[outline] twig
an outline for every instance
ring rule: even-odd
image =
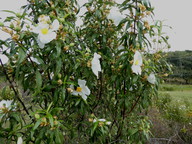
[[[7,73],[1,59],[0,58],[0,63],[2,67],[3,71],[4,75],[5,73],[6,78],[10,84],[11,87],[14,92],[15,95],[18,100],[22,105],[25,111],[28,115],[31,119],[32,118],[29,113],[25,105],[21,99],[20,98],[18,92],[15,88]]]

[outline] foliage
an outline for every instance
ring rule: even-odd
[[[192,132],[191,134],[192,122],[191,111],[192,105],[187,100],[186,102],[181,104],[180,101],[178,101],[172,102],[172,99],[170,95],[169,94],[161,93],[158,100],[156,101],[156,105],[161,115],[166,121],[167,125],[171,128],[171,132],[168,133],[172,133],[172,138],[171,136],[169,140],[171,141],[171,139],[179,139],[180,143],[189,143],[191,142],[191,138]]]
[[[166,41],[166,39],[161,35],[162,25],[161,21],[150,25],[147,20],[153,13],[153,9],[149,1],[141,1],[125,0],[122,4],[118,4],[110,0],[91,0],[82,7],[88,9],[82,17],[84,23],[80,26],[77,26],[77,15],[80,9],[76,0],[65,0],[65,3],[61,0],[52,1],[42,0],[28,0],[28,5],[24,6],[24,12],[20,14],[12,12],[13,16],[6,18],[3,25],[1,24],[2,30],[10,34],[10,38],[4,41],[0,40],[0,45],[2,49],[5,45],[8,49],[2,52],[9,58],[9,62],[5,65],[1,64],[4,73],[14,93],[14,100],[9,109],[4,106],[1,109],[2,116],[1,121],[0,137],[6,139],[8,143],[22,137],[25,143],[51,143],[55,144],[70,143],[143,143],[150,137],[150,123],[147,117],[141,115],[141,111],[148,108],[152,102],[152,97],[157,94],[158,86],[160,82],[160,78],[167,69],[168,65],[161,55],[163,51],[158,51],[150,55],[145,49],[149,49],[151,45],[149,37],[159,36]],[[108,16],[112,7],[117,7],[123,12],[127,13],[117,26]],[[96,70],[99,74],[98,78],[93,72]],[[96,53],[98,59],[93,59]],[[101,73],[99,66],[97,65],[101,65]]]
[[[186,84],[189,84],[191,79],[192,79],[192,62],[191,64],[192,56],[191,58],[192,54],[192,51],[187,50],[185,51],[181,51],[169,52],[167,55],[167,61],[171,64],[173,65],[173,72],[169,77],[173,79],[174,78],[179,78],[184,79]]]

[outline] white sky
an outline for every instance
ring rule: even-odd
[[[166,29],[165,31],[169,36],[170,37],[171,51],[178,50],[192,50],[192,48],[191,44],[192,38],[191,33],[192,35],[192,30],[191,25],[192,27],[192,16],[191,18],[192,10],[191,6],[192,4],[192,0],[182,0],[182,4],[180,0],[150,0],[152,4],[155,8],[155,15],[154,19],[159,20],[165,20],[164,24],[171,26],[173,28],[172,30]],[[0,10],[8,10],[19,11],[20,6],[26,4],[26,0],[0,0],[1,5],[0,6]],[[5,17],[7,16],[5,12],[0,12],[0,17],[4,18]],[[5,37],[6,36],[1,34],[3,33],[0,33],[0,37],[1,39]],[[89,0],[80,0],[81,4],[82,3]],[[116,0],[119,1],[123,1],[121,0]]]

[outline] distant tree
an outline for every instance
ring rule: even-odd
[[[167,61],[173,65],[173,74],[170,75],[171,78],[180,78],[184,79],[186,84],[190,84],[189,83],[192,78],[192,51],[188,50],[184,51],[181,51],[169,52],[167,57]]]

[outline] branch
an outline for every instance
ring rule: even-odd
[[[126,116],[129,115],[135,108],[139,101],[141,97],[141,95],[139,95],[136,101],[133,105],[131,109],[127,114],[127,115],[124,116]]]
[[[2,67],[3,71],[4,75],[5,73],[6,78],[10,84],[10,86],[14,92],[15,95],[18,100],[22,105],[25,111],[30,118],[32,118],[29,113],[25,105],[21,99],[20,98],[18,92],[15,88],[7,73],[1,59],[0,58],[0,63]]]
[[[136,6],[135,11],[135,15],[134,19],[135,17],[134,22],[134,35],[136,32],[136,24],[137,18],[136,20],[137,16],[137,9],[138,5],[137,4],[137,0],[134,2],[136,3],[135,7]]]

